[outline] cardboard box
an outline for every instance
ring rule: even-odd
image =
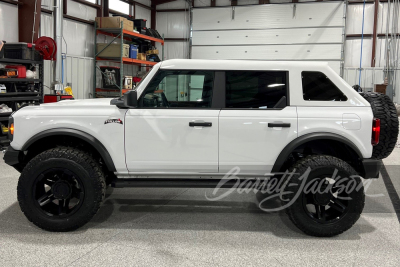
[[[155,49],[151,50],[146,51],[147,56],[148,55],[153,54],[157,54],[158,55],[159,54],[159,50]]]
[[[97,56],[100,57],[106,57],[117,58],[121,57],[121,48],[120,44],[111,44],[103,51]],[[129,52],[130,48],[129,44],[123,44],[123,57],[125,57],[129,58]],[[99,52],[108,44],[97,44],[97,52]]]
[[[137,58],[139,60],[146,60],[146,55],[143,53],[138,53]]]
[[[121,28],[122,21],[123,23],[123,28],[124,30],[133,31],[134,27],[132,26],[134,25],[133,21],[130,21],[122,17],[96,17],[96,21],[98,29],[99,28]]]
[[[123,89],[132,89],[132,81],[133,77],[131,76],[125,76],[124,79],[123,85]]]
[[[386,94],[386,89],[387,85],[383,84],[375,84],[375,92],[379,93]]]

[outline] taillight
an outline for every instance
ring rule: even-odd
[[[372,131],[372,135],[371,144],[374,146],[378,144],[379,143],[380,129],[380,119],[374,118],[373,121]]]

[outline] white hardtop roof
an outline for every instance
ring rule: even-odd
[[[324,68],[328,66],[327,62],[298,61],[268,61],[246,60],[217,60],[195,59],[172,59],[170,60],[162,61],[160,68],[163,69],[170,69],[183,70],[187,69],[208,70],[276,70],[288,70],[293,68],[300,69],[313,69]]]

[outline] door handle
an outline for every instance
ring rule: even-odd
[[[189,126],[192,127],[200,126],[203,127],[211,127],[212,125],[212,123],[210,122],[189,122]]]
[[[288,128],[292,125],[289,123],[268,123],[268,127],[272,128],[273,127],[279,127]]]

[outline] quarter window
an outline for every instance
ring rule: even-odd
[[[159,71],[147,87],[141,99],[142,107],[151,108],[163,107],[166,108],[211,108],[212,94],[214,78],[214,71],[199,71],[195,70],[185,71],[174,71]]]
[[[229,108],[264,109],[276,108],[286,106],[287,89],[288,87],[286,77],[287,73],[283,71],[226,71],[226,107]]]
[[[326,75],[320,72],[312,72],[306,71],[302,73],[303,98],[303,99],[309,101],[347,101],[347,98]]]

